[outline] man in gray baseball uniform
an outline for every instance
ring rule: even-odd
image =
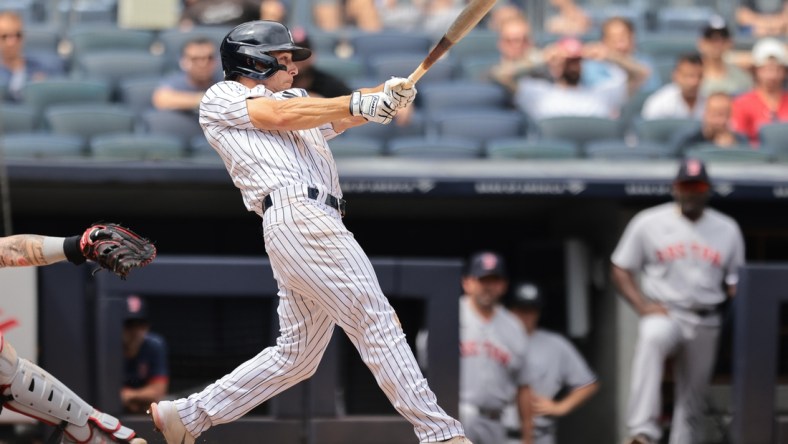
[[[529,414],[530,399],[526,378],[526,334],[518,320],[498,302],[508,289],[508,281],[503,258],[494,252],[480,252],[470,258],[462,284],[465,293],[460,300],[460,339],[461,343],[460,390],[460,416],[468,436],[477,444],[504,444],[506,440],[506,429],[501,421],[504,408],[515,400],[520,408],[520,416],[525,419]],[[522,443],[531,443],[531,435],[527,431],[523,436]]]
[[[200,123],[210,144],[220,155],[248,210],[256,212],[262,219],[265,245],[279,290],[279,315],[280,333],[275,346],[269,347],[202,391],[182,399],[151,404],[150,413],[157,429],[163,433],[168,444],[190,444],[208,428],[238,419],[259,404],[314,374],[337,324],[343,329],[397,411],[413,425],[418,438],[422,443],[445,442],[467,444],[462,425],[440,407],[419,368],[392,307],[384,295],[368,258],[341,220],[345,210],[336,167],[327,141],[347,129],[369,122],[388,124],[397,111],[413,101],[417,90],[404,78],[392,78],[382,85],[334,98],[312,98],[302,89],[291,87],[298,70],[294,63],[308,58],[312,51],[295,45],[287,27],[273,21],[255,21],[242,24],[230,31],[219,47],[226,81],[213,85],[205,94],[200,109]],[[376,437],[367,437],[366,442],[374,442]]]
[[[554,444],[556,440],[556,419],[572,412],[597,392],[599,387],[596,376],[591,370],[582,356],[568,340],[559,334],[538,327],[544,301],[544,296],[540,288],[532,282],[522,282],[514,288],[510,310],[524,326],[528,337],[526,358],[528,371],[528,380],[531,392],[531,404],[534,444]],[[559,393],[563,393],[559,400]]]
[[[690,444],[702,442],[698,425],[715,359],[721,323],[720,305],[735,295],[739,267],[744,264],[745,249],[741,231],[734,219],[706,206],[712,190],[705,166],[699,159],[684,159],[673,184],[674,201],[641,211],[628,224],[612,256],[612,279],[619,292],[632,306],[640,316],[638,337],[633,361],[627,425],[631,436],[627,443],[649,444],[658,442],[662,434],[658,422],[661,406],[660,390],[665,358],[672,356],[675,381],[675,403],[669,444]]]

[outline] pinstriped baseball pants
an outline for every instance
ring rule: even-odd
[[[175,402],[182,420],[191,434],[196,437],[211,426],[234,421],[261,403],[314,374],[331,337],[335,324],[340,326],[360,353],[361,357],[396,410],[412,424],[420,442],[435,442],[464,434],[461,424],[442,410],[420,370],[392,308],[381,290],[373,269],[366,255],[342,222],[338,211],[325,204],[325,192],[321,190],[317,200],[307,199],[306,186],[281,188],[271,193],[274,204],[263,216],[266,249],[279,287],[279,308],[280,335],[275,345],[266,349],[202,391]]]

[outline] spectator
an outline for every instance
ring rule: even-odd
[[[531,443],[530,412],[530,395],[527,384],[525,358],[527,339],[524,329],[517,319],[498,303],[507,290],[508,281],[503,258],[494,252],[480,252],[470,258],[466,272],[462,280],[462,286],[465,293],[460,300],[460,419],[465,428],[466,435],[474,444],[501,444],[506,440],[505,428],[501,420],[504,407],[514,402],[519,406],[522,424],[526,425],[522,443]]]
[[[736,21],[743,33],[758,37],[771,36],[779,37],[784,36],[788,29],[788,3],[784,1],[741,0],[736,11]]]
[[[657,89],[661,84],[657,71],[648,57],[636,53],[636,47],[635,28],[633,22],[621,17],[614,17],[605,21],[602,26],[602,37],[600,42],[587,45],[586,55],[588,59],[584,62],[582,82],[592,87],[605,81],[612,76],[611,71],[625,71],[628,79],[628,91],[630,95],[639,89],[650,91]]]
[[[535,120],[558,116],[592,116],[610,118],[617,118],[627,95],[627,78],[623,71],[611,71],[611,78],[593,87],[581,85],[580,81],[582,74],[583,46],[579,40],[572,38],[565,38],[552,47],[544,51],[555,83],[525,76],[518,81],[515,102],[517,106]]]
[[[490,69],[489,74],[490,78],[513,92],[516,90],[518,79],[523,76],[534,74],[541,68],[545,68],[544,60],[540,51],[534,47],[531,35],[531,28],[526,18],[522,16],[514,16],[501,22],[499,31],[497,45],[500,55],[500,61]]]
[[[260,3],[260,19],[263,20],[275,21],[283,23],[287,20],[287,6],[279,0],[262,0]]]
[[[752,88],[752,76],[748,73],[726,60],[727,55],[733,47],[733,43],[730,31],[725,21],[720,16],[714,16],[702,30],[702,35],[697,44],[703,63],[703,82],[701,88],[701,94],[707,96],[713,92],[722,91],[732,95],[738,94]]]
[[[676,118],[701,119],[706,101],[700,93],[700,88],[703,76],[703,69],[701,57],[696,54],[687,54],[679,57],[673,72],[672,83],[665,85],[648,97],[643,106],[641,114],[643,118],[647,120],[669,118]]]
[[[466,0],[383,0],[378,0],[376,4],[384,28],[394,29],[402,31],[414,31],[425,32],[437,38],[443,35],[453,21],[459,14],[466,4]]]
[[[22,97],[22,90],[25,84],[31,81],[43,80],[48,77],[62,74],[62,66],[49,66],[40,59],[25,53],[24,48],[24,28],[22,18],[14,12],[6,11],[0,11],[0,88],[3,88],[8,99],[18,102]]]
[[[220,81],[222,77],[217,69],[216,46],[212,41],[206,38],[197,38],[187,42],[183,47],[179,63],[180,71],[172,74],[163,80],[153,93],[152,102],[155,108],[163,110],[173,110],[197,112],[201,100],[206,90],[215,83]]]
[[[180,23],[181,27],[186,29],[196,26],[224,26],[233,27],[247,21],[259,19],[261,6],[259,0],[184,0],[183,8]]]
[[[150,332],[150,325],[145,301],[137,295],[129,295],[126,299],[126,312],[123,328],[123,352],[125,363],[125,377],[120,396],[124,407],[129,413],[144,413],[151,402],[157,402],[166,396],[169,384],[169,371],[166,344],[162,337]]]
[[[549,33],[564,36],[577,36],[585,34],[591,30],[592,26],[592,21],[585,11],[572,0],[550,0],[549,4],[556,13],[551,16],[547,21],[545,30]]]
[[[683,155],[687,148],[701,144],[712,144],[722,148],[734,146],[747,146],[749,142],[745,135],[732,131],[730,121],[733,97],[724,92],[716,92],[707,97],[701,125],[688,131],[677,134],[672,141],[672,145],[676,154]]]
[[[351,94],[352,90],[343,80],[314,66],[314,62],[317,55],[312,47],[310,39],[305,29],[300,27],[296,27],[292,29],[291,34],[296,45],[307,49],[312,50],[312,56],[303,61],[294,62],[298,70],[298,74],[295,76],[292,87],[305,89],[311,97],[324,97],[331,98]]]
[[[751,91],[737,97],[733,103],[732,114],[732,125],[734,130],[747,135],[752,145],[758,145],[758,132],[761,126],[765,124],[788,120],[788,93],[784,88],[786,77],[786,64],[788,60],[785,45],[779,40],[772,38],[760,39],[753,47],[752,56],[755,72],[755,88]]]
[[[526,354],[532,403],[534,444],[555,444],[556,419],[572,412],[597,392],[599,385],[596,377],[580,354],[571,343],[559,334],[540,328],[539,322],[544,302],[544,296],[539,287],[530,282],[524,282],[515,287],[511,310],[523,325],[528,336],[528,349]]]

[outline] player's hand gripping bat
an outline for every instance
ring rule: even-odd
[[[438,43],[430,52],[421,63],[407,79],[414,84],[428,71],[435,62],[447,52],[450,48],[464,37],[470,30],[474,28],[493,6],[496,0],[472,0],[458,16]]]

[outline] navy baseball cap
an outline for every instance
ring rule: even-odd
[[[693,158],[687,158],[682,160],[680,167],[675,179],[675,182],[702,182],[710,184],[710,180],[706,170],[704,162],[699,159]]]
[[[731,37],[730,30],[724,18],[718,15],[713,15],[709,20],[707,24],[703,27],[702,32],[702,36],[707,39],[717,36],[727,39]]]
[[[148,321],[147,305],[144,299],[137,294],[127,295],[126,299],[124,321]]]
[[[484,251],[475,254],[470,258],[467,269],[466,275],[471,277],[480,278],[490,276],[499,276],[503,278],[507,278],[506,266],[503,257],[494,252],[488,251]]]
[[[535,283],[529,282],[521,282],[515,287],[511,305],[517,308],[541,308],[544,304],[544,297],[542,291]]]

